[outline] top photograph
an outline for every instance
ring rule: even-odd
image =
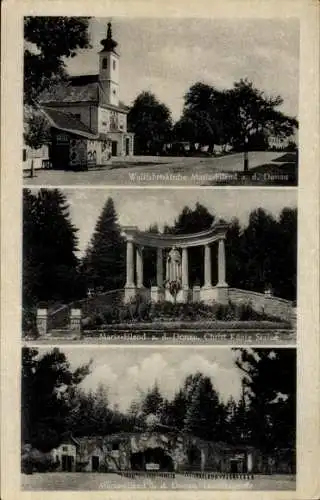
[[[299,123],[298,118],[299,84],[299,20],[295,18],[273,19],[247,18],[240,19],[92,17],[33,17],[24,17],[24,101],[22,168],[24,186],[122,185],[129,186],[149,185],[160,186],[296,186],[298,182]]]

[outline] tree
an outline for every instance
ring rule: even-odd
[[[119,429],[115,429],[114,424],[114,413],[109,404],[108,391],[107,386],[101,383],[100,383],[95,391],[90,390],[86,392],[84,390],[77,388],[72,399],[72,410],[69,415],[67,427],[74,436],[103,436],[111,433]]]
[[[96,225],[95,230],[82,263],[81,269],[88,288],[99,288],[105,291],[118,289],[123,287],[125,282],[125,248],[124,241],[121,235],[121,230],[117,220],[117,216],[112,198],[108,198],[101,213]]]
[[[24,18],[24,38],[25,42],[24,51],[24,100],[26,104],[32,105],[42,91],[53,85],[66,77],[66,68],[65,59],[75,57],[78,49],[90,48],[88,28],[89,24],[89,17],[58,17],[28,16]]]
[[[274,242],[277,249],[274,265],[274,273],[273,282],[274,294],[291,300],[296,300],[297,276],[297,209],[285,208],[281,212],[278,221],[278,235]]]
[[[286,115],[277,109],[283,103],[283,99],[279,96],[272,97],[265,95],[265,93],[254,87],[253,83],[247,79],[240,79],[240,82],[235,82],[233,88],[228,91],[227,106],[225,119],[229,122],[230,141],[234,147],[244,150],[244,171],[249,170],[248,157],[248,151],[257,136],[267,137],[271,134],[283,137],[287,137],[292,135],[294,128],[298,126],[298,121],[294,118]]]
[[[219,440],[223,439],[222,431],[224,427],[224,417],[223,406],[220,402],[218,393],[214,389],[210,378],[205,376],[198,372],[194,377],[186,381],[186,386],[188,403],[184,420],[184,431],[203,439],[208,440]]]
[[[190,87],[184,97],[184,106],[182,115],[174,127],[174,134],[177,140],[189,142],[193,151],[196,151],[196,143],[199,149],[203,146],[209,146],[209,151],[213,152],[214,144],[220,144],[222,132],[222,117],[220,112],[222,101],[222,93],[210,86],[202,82],[197,82]]]
[[[78,260],[76,256],[77,246],[77,230],[70,220],[69,207],[65,196],[59,189],[40,189],[36,194],[32,194],[30,190],[24,190],[23,207],[23,298],[25,305],[34,305],[40,301],[59,300],[68,301],[78,297],[79,292],[80,294],[77,268]]]
[[[160,392],[157,382],[155,382],[154,386],[148,390],[143,399],[141,408],[142,412],[145,416],[152,414],[158,416],[160,419],[164,399]]]
[[[244,256],[242,247],[243,245],[243,238],[242,233],[243,231],[237,218],[232,218],[228,227],[226,241],[225,245],[226,249],[226,256],[227,264],[226,268],[227,278],[226,280],[229,286],[234,287],[242,288],[244,279],[246,275],[245,272],[246,262]]]
[[[135,133],[135,150],[136,154],[161,154],[164,144],[168,141],[170,136],[172,125],[171,113],[167,106],[159,101],[151,92],[144,91],[136,97],[133,105],[130,110],[128,116],[128,124],[130,131]]]
[[[56,348],[40,356],[38,350],[25,347],[22,350],[22,373],[21,380],[22,410],[21,414],[22,422],[22,443],[28,443],[42,451],[48,451],[60,444],[64,434],[68,431],[68,419],[71,409],[70,402],[75,389],[89,373],[91,362],[72,370],[65,354]]]
[[[51,139],[51,129],[46,118],[43,115],[37,108],[25,105],[24,110],[24,140],[26,145],[33,149],[38,149],[45,145],[50,143]]]
[[[243,232],[242,246],[243,258],[243,264],[244,272],[242,280],[244,289],[252,290],[263,293],[270,285],[274,286],[274,267],[277,257],[277,249],[275,243],[278,234],[277,227],[277,221],[272,215],[261,208],[251,211],[249,218],[249,223]]]
[[[252,444],[267,454],[271,454],[280,448],[286,448],[295,449],[296,424],[296,349],[258,349],[237,349],[238,355],[236,362],[243,374],[243,382],[248,403],[248,420],[251,431],[251,440]]]

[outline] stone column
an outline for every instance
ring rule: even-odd
[[[182,287],[183,289],[187,289],[189,288],[188,271],[188,253],[187,248],[182,248]]]
[[[247,455],[247,473],[251,474],[253,469],[253,456],[252,452],[248,452]]]
[[[225,248],[224,239],[219,239],[218,248],[218,282],[217,286],[219,286],[223,287],[227,286],[226,279],[226,271],[225,252]]]
[[[136,263],[137,283],[137,288],[143,288],[143,247],[139,246],[137,246],[136,251]]]
[[[134,272],[133,251],[133,242],[131,241],[127,241],[126,263],[126,287],[133,287],[134,285]]]
[[[136,289],[134,279],[134,251],[133,242],[128,240],[127,242],[126,269],[126,275],[125,294],[124,298],[125,302],[129,302],[136,297]]]
[[[157,248],[157,285],[158,287],[162,287],[163,285],[163,255],[162,248]]]
[[[211,269],[211,248],[209,245],[205,245],[204,264],[204,286],[208,288],[212,286],[211,277],[212,276]]]

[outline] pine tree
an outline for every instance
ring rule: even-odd
[[[193,379],[194,384],[193,387],[189,385],[189,389],[187,398],[188,400],[184,423],[184,431],[197,436],[203,439],[208,440],[222,439],[222,431],[225,426],[225,416],[223,410],[223,406],[219,400],[219,395],[215,390],[209,377],[204,376],[201,374],[197,374]]]
[[[89,245],[82,263],[82,270],[88,288],[98,288],[107,291],[122,288],[125,282],[125,247],[120,228],[117,220],[117,216],[112,198],[108,199],[97,222],[93,236]]]
[[[67,200],[64,194],[59,189],[40,189],[35,196],[27,189],[24,193],[23,216],[23,249],[24,269],[23,280],[24,300],[26,304],[35,303],[42,301],[56,300],[69,301],[77,297],[79,293],[77,268],[78,262],[76,255],[77,247],[77,230],[71,222]]]

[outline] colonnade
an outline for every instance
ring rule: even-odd
[[[127,240],[126,261],[126,288],[143,288],[143,246],[136,244],[131,240]],[[226,281],[226,263],[224,238],[220,238],[218,241],[218,282],[216,286],[227,286]],[[207,244],[204,247],[204,287],[208,288],[212,287],[211,250],[211,245]],[[182,247],[181,263],[182,277],[182,289],[189,289],[188,254],[188,247]],[[157,248],[156,282],[158,287],[163,287],[164,283],[163,254],[163,248]],[[135,278],[135,268],[136,270],[136,281]]]

